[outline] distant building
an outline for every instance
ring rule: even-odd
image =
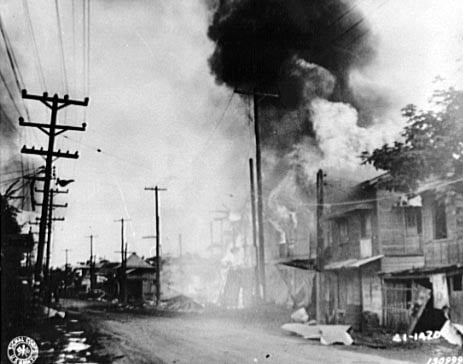
[[[154,300],[156,295],[156,267],[146,262],[135,253],[132,253],[127,259],[126,265],[127,287],[127,295],[128,301],[139,301]],[[120,265],[115,268],[120,270]]]

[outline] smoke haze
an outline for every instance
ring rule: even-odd
[[[74,125],[86,120],[89,126],[85,133],[68,133],[58,138],[57,149],[81,152],[79,160],[57,160],[59,177],[77,179],[58,203],[69,202],[69,208],[56,213],[66,217],[65,223],[56,223],[52,260],[53,265],[64,263],[64,248],[71,248],[72,262],[88,259],[88,242],[85,237],[91,231],[99,236],[95,241],[96,255],[118,260],[120,226],[112,221],[123,216],[133,221],[127,223],[126,234],[130,249],[146,256],[151,254],[154,241],[141,239],[153,233],[153,197],[143,187],[158,184],[169,189],[161,197],[163,253],[178,254],[177,235],[182,232],[185,251],[206,253],[209,243],[209,222],[215,217],[210,211],[227,207],[238,213],[248,201],[248,159],[254,153],[253,134],[249,119],[252,108],[247,98],[232,95],[234,87],[266,89],[280,93],[280,100],[264,99],[260,104],[263,129],[264,179],[270,218],[281,223],[282,230],[292,229],[296,223],[293,212],[302,209],[313,197],[311,185],[318,167],[326,168],[329,182],[349,173],[359,179],[371,175],[371,171],[353,173],[357,155],[365,148],[371,148],[396,135],[402,125],[399,109],[407,103],[424,104],[433,87],[432,80],[439,73],[458,85],[462,85],[460,67],[463,5],[462,1],[396,0],[372,5],[372,1],[267,1],[255,2],[261,9],[256,19],[252,1],[95,1],[91,0],[90,104],[87,110],[72,108],[60,114],[60,122]],[[48,92],[64,94],[55,8],[50,1],[28,1]],[[42,93],[35,57],[21,1],[3,0],[0,4],[0,13],[18,60],[26,87],[30,93]],[[83,99],[82,30],[82,10],[77,6],[74,33],[70,2],[59,1],[70,97]],[[6,124],[2,115],[2,190],[8,177],[3,172],[17,170],[14,164],[6,166],[4,155],[19,161],[19,148],[23,145],[45,146],[46,138],[37,130],[25,128],[19,133],[3,133]],[[49,120],[48,112],[40,103],[27,102],[33,122]],[[2,44],[0,66],[19,104],[19,98]],[[15,123],[19,116],[2,90],[2,108]],[[42,164],[41,158],[24,157],[29,163]]]

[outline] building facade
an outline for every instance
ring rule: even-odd
[[[456,190],[443,192],[440,188],[448,185],[449,181],[439,181],[421,186],[412,197],[389,191],[382,187],[389,176],[384,175],[357,185],[340,200],[332,203],[324,218],[325,234],[325,245],[322,301],[326,320],[331,322],[346,323],[360,329],[367,319],[375,316],[377,323],[395,329],[401,329],[410,326],[410,309],[419,291],[424,288],[431,291],[425,314],[430,325],[438,326],[442,315],[436,311],[448,306],[453,319],[462,322],[463,297],[461,292],[463,264],[463,195]]]

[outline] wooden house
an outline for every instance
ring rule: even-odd
[[[136,253],[132,253],[127,259],[126,264],[127,288],[127,297],[129,301],[139,301],[154,300],[156,293],[156,268],[139,257]]]
[[[420,286],[428,288],[435,293],[429,301],[429,310],[433,309],[437,292],[435,281],[438,274],[443,275],[448,282],[449,302],[455,316],[461,320],[461,310],[463,306],[460,293],[463,256],[463,199],[455,193],[452,198],[439,199],[436,193],[436,187],[445,182],[423,185],[412,197],[396,192],[387,191],[384,187],[389,175],[383,175],[357,185],[341,199],[333,202],[325,217],[325,221],[324,284],[323,300],[327,319],[336,322],[344,322],[360,329],[362,322],[362,313],[368,311],[376,315],[379,323],[398,329],[409,324],[409,312],[410,306]]]

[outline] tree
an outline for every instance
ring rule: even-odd
[[[370,152],[362,152],[362,164],[372,164],[375,168],[387,171],[391,177],[391,182],[385,187],[402,191],[411,191],[417,187],[419,183],[431,178],[447,178],[451,176],[463,176],[463,91],[450,88],[446,90],[440,90],[435,92],[431,101],[432,108],[427,111],[417,110],[415,105],[407,105],[402,111],[402,115],[409,120],[401,135],[402,141],[395,141],[393,145],[386,144]]]

